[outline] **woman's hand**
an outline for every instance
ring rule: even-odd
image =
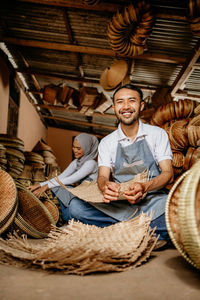
[[[34,184],[36,185],[29,186],[28,188],[32,193],[33,191],[33,193],[36,197],[40,198],[40,197],[48,188],[48,184],[44,185],[45,186],[41,186],[38,184]]]
[[[103,201],[106,203],[110,203],[110,201],[116,201],[118,199],[120,188],[120,184],[118,184],[114,182],[108,181],[105,185],[103,191],[103,197],[104,195]]]
[[[127,200],[128,200],[130,204],[134,204],[138,202],[142,199],[145,192],[145,187],[143,183],[135,182],[129,187],[129,190],[124,192],[124,195]]]

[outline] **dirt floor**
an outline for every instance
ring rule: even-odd
[[[193,300],[200,299],[200,272],[193,268],[179,253],[176,249],[171,248],[166,250],[154,252],[148,262],[137,268],[119,273],[97,274],[84,276],[72,275],[65,275],[58,273],[50,274],[42,270],[28,269],[21,269],[17,267],[5,265],[0,265],[0,300],[21,300],[25,299],[32,300],[60,300],[64,299],[89,300],[111,300],[116,299],[131,300],[158,299]]]

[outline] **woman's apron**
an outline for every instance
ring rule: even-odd
[[[118,143],[115,166],[113,176],[114,181],[119,183],[127,181],[133,179],[136,174],[141,173],[147,169],[149,176],[149,180],[159,175],[160,171],[158,166],[155,161],[150,149],[145,139],[145,138],[141,140],[125,147]],[[156,219],[165,212],[165,204],[167,196],[166,190],[162,189],[160,190],[148,192],[146,197],[136,204],[131,204],[126,200],[121,200],[113,201],[109,203],[90,203],[95,207],[106,214],[120,221],[127,220],[133,217],[138,215],[142,212],[147,213],[153,212],[152,220]]]
[[[63,187],[62,186],[58,186],[51,189],[52,194],[56,196],[62,203],[65,207],[68,207],[69,204],[72,199],[76,197],[75,195],[74,195]],[[85,177],[85,178],[78,182],[78,184],[81,184],[84,180],[91,181],[91,178],[89,176]],[[71,185],[66,185],[67,188],[72,188],[75,186]]]

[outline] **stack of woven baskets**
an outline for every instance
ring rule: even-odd
[[[0,134],[0,143],[6,150],[6,159],[4,154],[3,158],[3,162],[1,162],[1,166],[3,166],[3,169],[7,169],[6,170],[13,178],[17,178],[22,172],[24,167],[24,162],[25,158],[24,155],[24,142],[20,139],[17,137],[6,134]],[[2,147],[1,145],[1,149],[3,150]]]
[[[146,46],[146,41],[152,30],[153,25],[154,21],[154,17],[149,2],[144,0],[140,0],[136,3],[132,3],[126,7],[120,12],[119,11],[113,16],[111,21],[108,26],[108,36],[110,45],[113,50],[119,54],[130,56],[134,57],[143,53]]]
[[[175,179],[190,168],[194,163],[200,155],[200,107],[199,103],[194,101],[188,100],[180,100],[177,102],[171,102],[161,106],[154,112],[150,121],[151,124],[161,127],[166,130],[167,134],[168,134],[173,154],[173,164]]]
[[[6,171],[0,169],[0,204],[1,202],[0,211],[0,234],[6,234],[17,230],[21,234],[26,234],[32,237],[37,238],[43,238],[47,236],[51,229],[51,226],[56,224],[58,220],[59,216],[59,212],[57,207],[53,202],[49,200],[44,202],[41,201],[23,185],[14,180]]]

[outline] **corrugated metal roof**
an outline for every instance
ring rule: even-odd
[[[152,9],[156,16],[152,32],[147,41],[147,45],[144,54],[137,58],[121,57],[112,51],[108,40],[107,31],[108,25],[116,11],[113,7],[119,7],[123,9],[124,5],[128,5],[129,1],[101,1],[100,5],[95,7],[84,7],[82,1],[59,1],[54,2],[44,0],[39,2],[32,0],[16,1],[17,5],[12,5],[10,0],[2,2],[0,14],[1,19],[0,28],[0,35],[4,51],[5,45],[15,61],[15,69],[24,77],[27,86],[25,91],[30,91],[38,104],[42,104],[42,94],[38,94],[38,85],[41,93],[44,87],[49,84],[60,84],[65,83],[72,87],[78,89],[85,84],[98,87],[101,91],[108,95],[99,85],[99,80],[102,72],[118,58],[126,60],[129,66],[129,73],[131,81],[151,93],[161,87],[171,87],[180,73],[186,60],[192,55],[199,39],[192,34],[188,20],[188,1],[158,0],[151,0]],[[185,92],[196,95],[200,95],[200,87],[199,83],[200,71],[196,66],[185,82]],[[40,108],[40,113],[49,114],[59,117],[67,113]],[[65,123],[46,119],[47,125],[64,126]],[[130,67],[134,59],[135,63],[133,71]],[[79,117],[86,120],[84,115]],[[69,46],[66,51],[64,46]],[[27,43],[31,42],[31,46]],[[104,122],[102,118],[100,122]]]

